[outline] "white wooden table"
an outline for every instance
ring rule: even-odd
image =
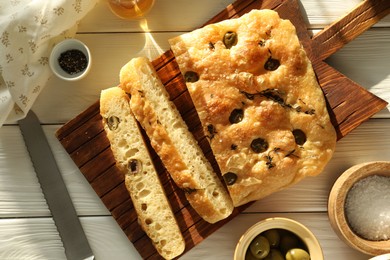
[[[200,26],[228,5],[233,0],[179,0],[157,0],[153,9],[146,17],[150,34],[146,34],[138,21],[128,21],[117,18],[110,12],[105,2],[101,0],[95,8],[82,20],[76,37],[89,45],[93,58],[92,69],[87,77],[79,82],[69,83],[52,77],[32,108],[40,119],[74,203],[81,222],[97,259],[140,259],[139,255],[63,148],[54,136],[54,132],[97,100],[102,89],[118,84],[118,71],[127,61],[136,56],[145,55],[153,59],[169,48],[168,39]],[[327,215],[327,204],[328,194],[336,178],[349,167],[359,163],[378,160],[390,160],[390,112],[386,108],[364,123],[339,142],[334,156],[322,174],[314,178],[309,178],[290,188],[257,202],[230,222],[182,257],[182,259],[232,259],[235,246],[242,233],[256,222],[268,217],[282,216],[298,220],[312,230],[321,244],[325,258],[330,260],[347,259],[361,260],[370,258],[350,248],[339,239],[330,226]],[[34,170],[17,124],[11,123],[0,128],[0,259],[65,259],[64,250],[37,180]],[[390,102],[390,17],[388,16],[330,58],[329,63],[376,95]],[[361,0],[301,0],[308,17],[310,29],[317,31],[340,17],[358,4]]]

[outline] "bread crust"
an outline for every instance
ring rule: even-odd
[[[318,84],[310,62],[296,34],[295,28],[290,21],[281,19],[274,10],[253,10],[239,18],[223,21],[174,38],[169,41],[176,60],[182,73],[187,79],[186,84],[218,164],[224,177],[235,175],[236,180],[227,186],[235,207],[254,200],[260,199],[274,192],[285,188],[307,176],[314,176],[321,172],[332,156],[335,149],[336,133],[331,123],[322,91]],[[237,39],[231,46],[224,43],[224,37],[231,32],[236,33]],[[257,148],[265,148],[259,151],[252,149],[253,141]],[[188,79],[189,72],[198,76]],[[305,137],[304,143],[295,139]]]
[[[185,194],[190,204],[201,217],[208,222],[214,223],[228,217],[231,213],[233,209],[232,201],[220,180],[203,154],[195,139],[189,131],[184,121],[181,117],[174,104],[170,100],[168,94],[149,61],[145,58],[140,57],[133,59],[121,69],[120,76],[120,83],[122,88],[131,95],[130,105],[135,116],[149,137],[153,148],[159,156],[174,181],[179,188],[185,191]]]
[[[178,225],[147,149],[134,117],[130,109],[129,98],[125,92],[119,87],[114,87],[102,91],[100,101],[100,113],[102,116],[104,129],[110,142],[110,146],[116,161],[117,166],[125,176],[125,184],[131,198],[138,217],[138,222],[146,233],[161,256],[167,259],[172,259],[182,254],[185,248],[185,242]]]

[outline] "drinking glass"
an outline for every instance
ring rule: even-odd
[[[155,0],[108,0],[109,8],[110,6],[111,11],[119,17],[123,19],[137,19],[142,17],[153,7],[154,3]]]

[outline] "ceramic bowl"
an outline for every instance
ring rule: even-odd
[[[294,220],[286,218],[274,217],[276,218],[269,218],[261,221],[257,223],[248,229],[242,236],[236,246],[234,256],[234,260],[241,260],[245,259],[245,255],[251,242],[256,236],[265,231],[271,229],[283,229],[291,232],[298,236],[302,240],[306,246],[311,259],[324,260],[321,247],[318,241],[314,235],[310,230],[300,223]]]
[[[352,186],[358,181],[366,177],[373,175],[377,175],[390,176],[390,162],[369,162],[367,163],[359,164],[348,169],[337,179],[332,188],[329,196],[328,205],[328,214],[331,225],[337,234],[347,245],[368,255],[378,255],[388,253],[390,253],[390,240],[378,241],[367,240],[357,235],[350,227],[347,220],[345,212],[345,204],[348,193]]]
[[[65,80],[71,81],[75,81],[81,79],[86,76],[90,69],[92,60],[91,59],[91,55],[89,50],[87,46],[82,42],[76,39],[67,39],[60,42],[54,46],[51,52],[49,62],[50,67],[53,73],[59,78]],[[70,50],[74,50],[74,49],[82,52],[86,56],[87,60],[87,66],[84,70],[74,74],[70,74],[63,69],[61,67],[58,60],[61,54],[65,52]]]
[[[388,254],[379,255],[369,259],[370,260],[390,260],[390,253]]]

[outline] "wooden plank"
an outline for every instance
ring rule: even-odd
[[[337,126],[336,128],[338,139],[341,139],[377,112],[378,112],[387,106],[387,102],[374,95],[324,62],[317,62],[314,67],[316,69],[318,80],[325,94],[328,104],[331,108],[329,112],[331,116],[332,123]],[[340,93],[344,93],[341,96]]]
[[[0,259],[6,259],[66,259],[63,244],[60,238],[54,222],[52,218],[31,218],[27,219],[0,219],[0,228],[3,232],[0,232]]]
[[[322,248],[325,260],[337,260],[350,259],[359,260],[367,260],[368,256],[349,247],[339,239],[330,226],[326,212],[318,212],[316,213],[261,213],[241,214],[234,219],[227,225],[221,228],[213,234],[204,242],[198,245],[180,259],[185,260],[212,259],[231,259],[234,254],[235,247],[242,234],[250,227],[258,222],[267,218],[276,217],[283,217],[292,219],[301,223],[311,230],[318,240]],[[210,252],[214,252],[212,256],[210,256]],[[216,246],[219,250],[215,250]]]
[[[57,132],[57,137],[65,147],[66,148],[68,144],[73,144],[74,140],[79,141],[77,140],[80,134],[80,133],[75,132],[80,126],[82,130],[84,126],[84,131],[86,131],[87,127],[95,127],[95,124],[87,124],[85,123],[92,119],[91,118],[99,113],[98,106],[99,108],[99,101],[96,101],[94,104],[89,107],[81,114],[77,116],[72,120],[70,121],[65,125],[61,127],[61,131]],[[66,149],[72,151],[75,149],[70,148]],[[75,134],[77,138],[72,138]],[[76,142],[76,146],[80,145]]]
[[[40,95],[39,99],[34,105],[33,109],[44,124],[63,124],[77,116],[81,112],[98,100],[101,89],[107,88],[118,82],[118,70],[130,59],[138,55],[136,50],[142,48],[142,42],[131,40],[144,37],[142,34],[132,33],[125,33],[121,34],[86,34],[78,35],[77,38],[85,42],[90,47],[94,61],[90,72],[87,77],[77,82],[68,82],[52,77]],[[390,86],[390,75],[387,68],[390,57],[390,27],[388,28],[372,28],[362,34],[326,60],[327,63],[369,91],[385,100],[390,101],[390,94],[387,90]],[[167,33],[152,33],[158,45],[164,49],[168,49],[167,39],[174,37],[180,33],[165,32]],[[390,113],[387,109],[380,112],[373,117],[390,117]],[[109,42],[115,42],[115,51],[103,51],[110,47]],[[108,60],[111,66],[106,66]],[[316,34],[317,30],[311,33]]]
[[[0,219],[0,249],[0,259],[14,260],[27,259],[46,259],[67,260],[63,245],[52,217],[38,217],[36,218],[26,218]],[[81,217],[80,221],[86,234],[88,240],[96,259],[106,259],[125,260],[129,259],[136,260],[141,260],[140,256],[125,236],[121,232],[121,230],[111,216],[96,216],[92,217]]]
[[[58,138],[82,172],[95,190],[129,239],[135,246],[143,258],[155,259],[159,257],[149,240],[135,220],[132,206],[128,204],[130,199],[123,182],[123,177],[113,166],[113,157],[109,155],[108,142],[102,129],[101,120],[95,112],[99,109],[96,103],[56,132]],[[324,89],[328,102],[333,123],[340,139],[385,106],[386,102],[371,94],[356,84],[352,84],[347,78],[332,71],[325,74],[324,79],[331,78],[332,85],[336,82],[344,87],[335,89],[334,95],[326,88]],[[207,157],[213,164],[216,170],[218,169],[207,142],[199,126],[199,120],[193,106],[177,65],[171,52],[167,52],[153,62],[156,67],[157,72],[174,102],[191,130],[197,130],[195,135]],[[318,64],[322,63],[322,56],[316,54],[315,46],[318,46],[318,41],[313,41],[308,32],[303,18],[300,14],[298,3],[294,0],[278,1],[264,0],[266,1],[239,0],[217,15],[212,21],[240,16],[254,8],[272,8],[277,10],[281,17],[292,20],[297,29],[298,35],[309,56],[312,61],[317,74],[323,73]],[[186,241],[186,252],[190,250],[245,209],[250,204],[235,209],[234,213],[227,219],[214,224],[209,224],[201,219],[188,204],[182,191],[169,181],[166,171],[162,169],[158,171],[163,178],[167,178],[163,185],[169,185],[170,191],[169,198]],[[355,89],[359,89],[355,93],[360,101],[358,106],[352,106],[344,105],[342,111],[348,111],[346,116],[338,117],[340,104],[349,104],[343,98],[349,98],[346,94]],[[117,178],[114,182],[109,184],[110,188],[100,188],[105,185],[97,182],[104,179],[108,170]],[[336,30],[339,23],[335,23],[325,30]],[[74,136],[81,135],[87,129],[89,134],[85,134],[79,140],[75,140]],[[343,20],[348,24],[348,19],[354,19],[353,15],[347,15]],[[367,27],[358,27],[358,33],[362,33]],[[330,81],[324,81],[319,74],[320,84]]]
[[[385,0],[372,0],[362,2],[348,14],[333,23],[327,28],[321,31],[313,37],[312,42],[313,47],[316,51],[317,60],[324,60],[340,49],[346,44],[358,37],[360,34],[368,29],[390,13],[390,2]]]
[[[201,25],[198,21],[206,21],[213,17],[215,14],[226,6],[233,2],[233,0],[221,0],[217,1],[203,0],[198,0],[196,5],[190,0],[171,1],[169,0],[160,0],[155,2],[155,5],[149,13],[145,17],[148,22],[148,29],[154,32],[169,31],[189,31]],[[105,1],[99,1],[97,5],[80,23],[78,32],[82,33],[111,32],[142,32],[143,30],[140,26],[138,20],[125,20],[117,18],[109,9]],[[342,16],[362,1],[360,0],[350,0],[346,1],[334,0],[300,0],[302,6],[307,14],[307,22],[310,28],[322,28]],[[390,16],[386,19],[375,25],[385,27],[390,25]],[[169,10],[176,10],[172,15]]]
[[[311,55],[311,59],[320,84],[328,100],[328,105],[332,108],[330,113],[334,122],[339,140],[343,137],[373,115],[378,112],[386,106],[387,102],[378,98],[374,95],[368,92],[362,87],[325,63],[324,60],[361,34],[388,14],[390,13],[390,1],[382,0],[374,0],[370,1],[364,1],[349,13],[323,30],[316,34],[314,38],[310,40],[310,49],[315,50]],[[358,108],[363,107],[367,108],[363,110]]]
[[[377,112],[386,107],[387,102],[370,93],[362,87],[326,64],[323,60],[365,31],[372,25],[383,17],[390,11],[390,2],[385,0],[364,1],[349,13],[317,34],[317,37],[311,38],[307,30],[302,16],[291,15],[291,13],[299,13],[299,6],[293,1],[287,1],[280,5],[277,9],[281,17],[288,19],[295,25],[299,39],[305,48],[306,52],[312,63],[321,87],[325,94],[332,122],[335,127],[338,139],[342,138]],[[323,45],[329,43],[333,46],[332,51],[326,51],[324,55],[322,49],[329,50]],[[328,95],[332,89],[335,95]],[[349,33],[351,29],[354,33]]]
[[[252,225],[263,219],[276,216],[290,218],[300,222],[310,229],[316,236],[323,250],[325,259],[344,259],[367,260],[367,256],[349,247],[338,238],[331,228],[328,219],[326,212],[317,213],[281,213],[277,214],[271,213],[241,214],[208,238],[206,242],[198,245],[179,259],[186,260],[213,259],[232,259],[235,246],[241,235]],[[0,219],[0,241],[0,259],[47,259],[66,260],[62,243],[52,219],[48,218],[16,218],[14,219]],[[121,234],[121,230],[111,216],[96,217],[81,217],[80,220],[96,259],[135,260],[142,259],[126,237]]]
[[[319,176],[308,178],[286,190],[276,193],[253,204],[245,212],[301,212],[326,211],[328,194],[332,184],[342,171],[355,164],[377,160],[388,160],[390,152],[390,126],[389,119],[370,119],[338,142],[335,154],[325,169]],[[2,167],[0,171],[1,178],[0,183],[0,218],[6,218],[50,216],[49,212],[30,160],[24,146],[23,140],[17,126],[3,126],[0,130],[0,163]],[[109,170],[105,172],[106,176],[100,175],[101,179],[96,179],[90,183],[84,177],[53,134],[60,127],[55,125],[44,125],[43,127],[53,151],[71,196],[74,200],[75,207],[80,216],[93,215],[106,215],[110,213],[93,190],[98,190],[102,194],[106,194],[122,182],[122,178]],[[174,185],[166,183],[164,187],[169,195],[174,191]],[[170,181],[165,173],[160,175],[165,183]],[[311,194],[309,200],[306,194]]]
[[[96,123],[92,124],[91,123],[87,124],[84,124],[79,127],[75,128],[77,129],[72,128],[77,126],[71,124],[67,124],[68,129],[64,129],[64,136],[67,132],[70,133],[63,138],[59,137],[64,147],[67,151],[72,152],[74,151],[83,144],[87,142],[92,138],[93,138],[97,135],[102,132],[102,128],[99,124],[101,117],[99,113],[95,113],[98,111],[95,105],[92,106],[94,114],[90,115],[92,117],[87,116],[81,120],[87,120]],[[91,110],[89,108],[87,111]]]

